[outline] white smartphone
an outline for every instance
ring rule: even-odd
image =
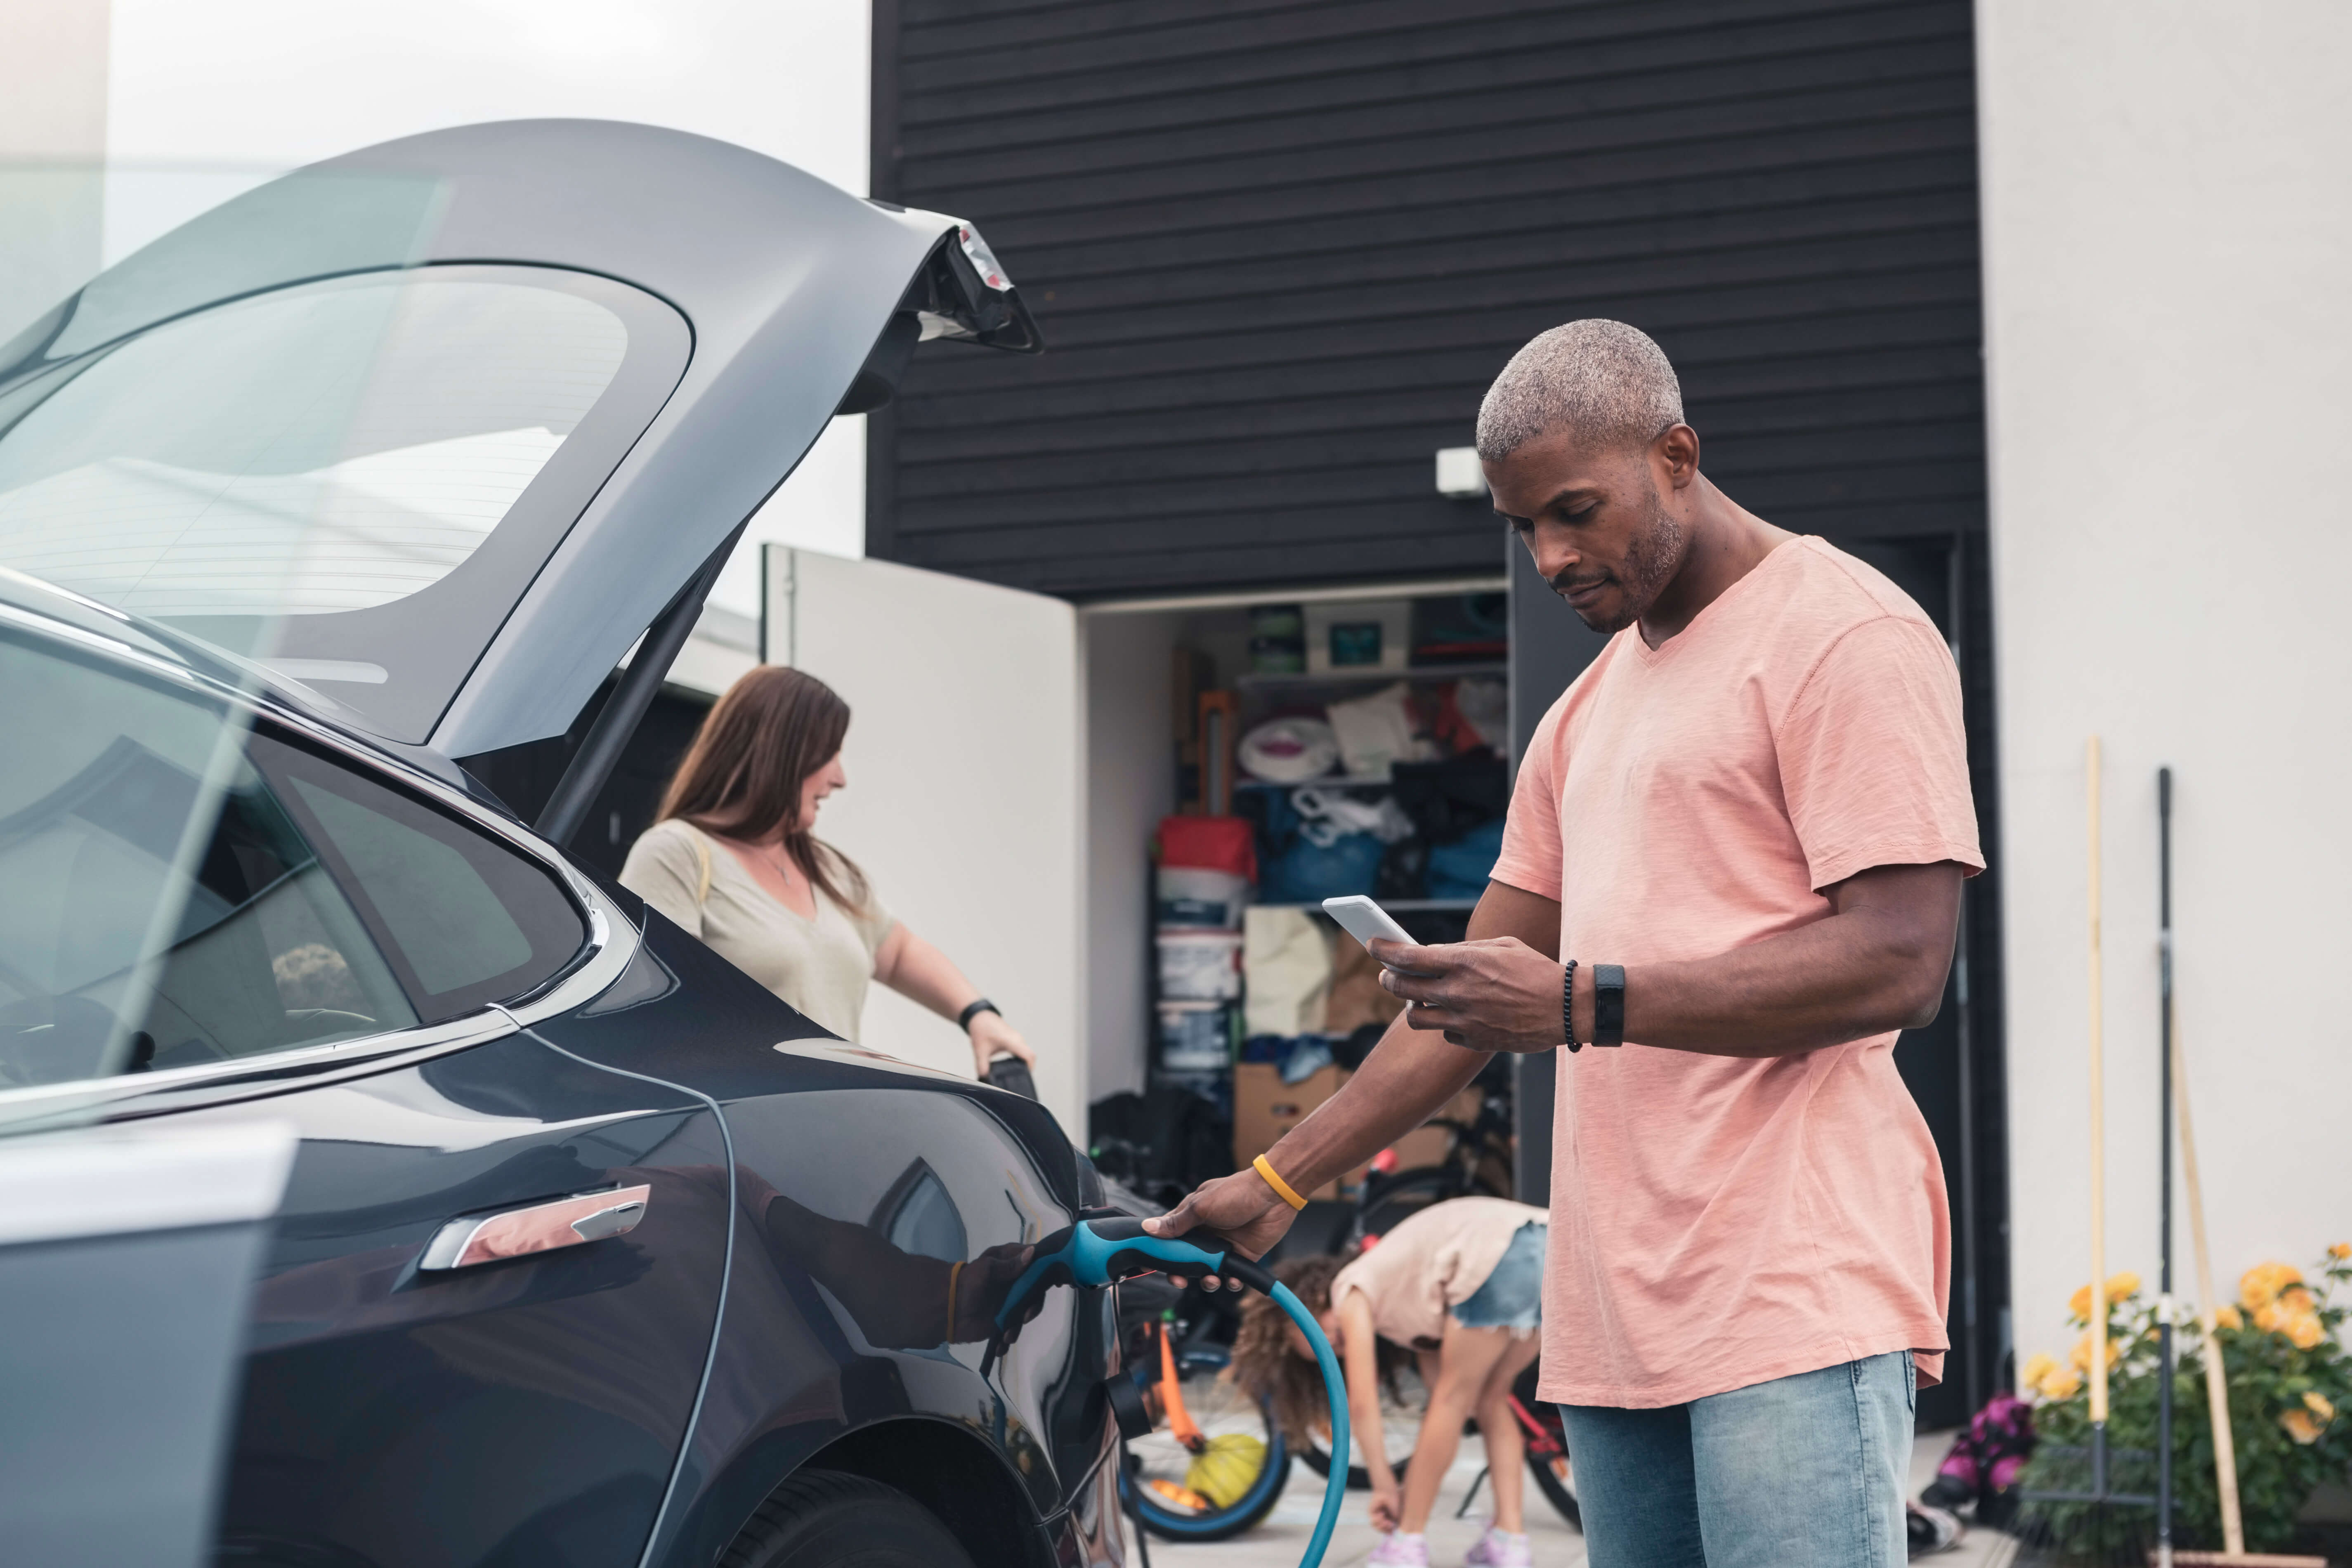
[[[1322,909],[1353,937],[1369,947],[1370,941],[1376,938],[1411,943],[1414,939],[1370,897],[1351,895],[1327,899],[1322,901]]]

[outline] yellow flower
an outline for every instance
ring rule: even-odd
[[[2299,1271],[2291,1266],[2275,1261],[2259,1265],[2246,1272],[2241,1282],[2241,1300],[2249,1310],[2257,1310],[2273,1300],[2287,1287],[2303,1283]]]
[[[2027,1388],[2037,1388],[2047,1375],[2058,1368],[2059,1364],[2052,1356],[2038,1352],[2027,1360],[2021,1370],[2020,1378]]]
[[[2244,1321],[2240,1310],[2235,1305],[2224,1305],[2216,1310],[2214,1316],[2216,1326],[2237,1330],[2242,1329]]]
[[[2082,1387],[2083,1379],[2072,1367],[2060,1366],[2047,1373],[2036,1386],[2039,1393],[2047,1400],[2063,1400],[2072,1396]]]
[[[2078,1289],[2070,1299],[2069,1307],[2072,1319],[2079,1322],[2087,1322],[2090,1315],[2092,1301],[2092,1286],[2087,1283]]]
[[[2339,1242],[2331,1246],[2327,1250],[2327,1256],[2337,1260],[2352,1259],[2352,1242]]]
[[[2293,1317],[2284,1331],[2296,1348],[2308,1351],[2315,1348],[2326,1338],[2324,1326],[2316,1314],[2302,1313]]]
[[[2313,1312],[2317,1309],[2309,1290],[2299,1285],[2284,1291],[2279,1298],[2279,1303],[2290,1312],[2298,1314]]]
[[[2106,1281],[2105,1293],[2111,1306],[2128,1300],[2137,1294],[2141,1284],[2141,1279],[2136,1272],[2126,1270],[2113,1276]]]
[[[2305,1409],[2291,1408],[2281,1415],[2280,1423],[2297,1444],[2306,1446],[2316,1442],[2323,1434],[2324,1428]]]
[[[2333,1404],[2316,1390],[2306,1392],[2303,1396],[2303,1403],[2318,1419],[2323,1425],[2332,1423],[2336,1413]]]
[[[2071,1352],[2070,1359],[2074,1367],[2085,1371],[2089,1370],[2093,1354],[2091,1335],[2085,1334],[2077,1342]],[[2113,1367],[2121,1355],[2121,1345],[2111,1338],[2105,1344],[2105,1360],[2109,1367]]]
[[[2274,1299],[2263,1304],[2254,1313],[2254,1321],[2257,1328],[2266,1332],[2284,1332],[2291,1315],[2287,1309]]]

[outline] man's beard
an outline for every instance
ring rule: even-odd
[[[1648,526],[1630,543],[1619,579],[1623,596],[1614,613],[1596,616],[1570,605],[1589,629],[1609,636],[1636,622],[1648,610],[1680,567],[1684,552],[1684,531],[1653,491],[1650,495]],[[1553,590],[1563,595],[1570,584],[1555,578]]]

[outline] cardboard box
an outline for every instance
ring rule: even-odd
[[[1296,1085],[1285,1085],[1274,1063],[1240,1063],[1234,1068],[1234,1150],[1236,1169],[1245,1167],[1339,1091],[1351,1075],[1337,1066],[1323,1068]],[[1444,1157],[1453,1136],[1447,1129],[1424,1125],[1396,1142],[1399,1169],[1438,1163]],[[1464,1090],[1441,1115],[1467,1124],[1475,1119],[1481,1105],[1481,1092],[1474,1088]],[[1341,1188],[1360,1185],[1365,1170],[1360,1166],[1320,1190],[1304,1194],[1312,1199],[1337,1199]]]
[[[1400,1170],[1435,1164],[1444,1160],[1452,1144],[1453,1132],[1447,1128],[1425,1125],[1401,1137],[1393,1145],[1398,1156],[1396,1168]],[[1458,1121],[1466,1126],[1475,1122],[1483,1103],[1483,1093],[1475,1087],[1465,1090],[1447,1107],[1435,1113],[1437,1117]]]
[[[1244,1168],[1338,1091],[1350,1075],[1337,1066],[1325,1067],[1296,1085],[1284,1085],[1276,1064],[1246,1061],[1234,1068],[1234,1150],[1236,1169]],[[1311,1199],[1337,1199],[1339,1182],[1305,1194]],[[1350,1186],[1360,1181],[1360,1169],[1341,1179]]]

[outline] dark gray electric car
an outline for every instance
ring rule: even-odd
[[[859,200],[744,149],[638,125],[546,121],[477,126],[388,143],[268,184],[179,229],[93,280],[0,353],[0,1129],[137,1118],[288,1122],[302,1142],[254,1307],[217,1560],[281,1568],[495,1564],[1073,1563],[1118,1560],[1114,1440],[1101,1388],[1117,1354],[1106,1293],[1060,1289],[997,1321],[1029,1244],[1101,1200],[1094,1172],[1036,1104],[835,1041],[620,889],[585,874],[561,848],[675,654],[734,537],[836,411],[879,403],[925,337],[1029,351],[1038,339],[1017,295],[969,225]],[[520,823],[454,760],[562,732],[635,643],[614,692],[540,822]]]

